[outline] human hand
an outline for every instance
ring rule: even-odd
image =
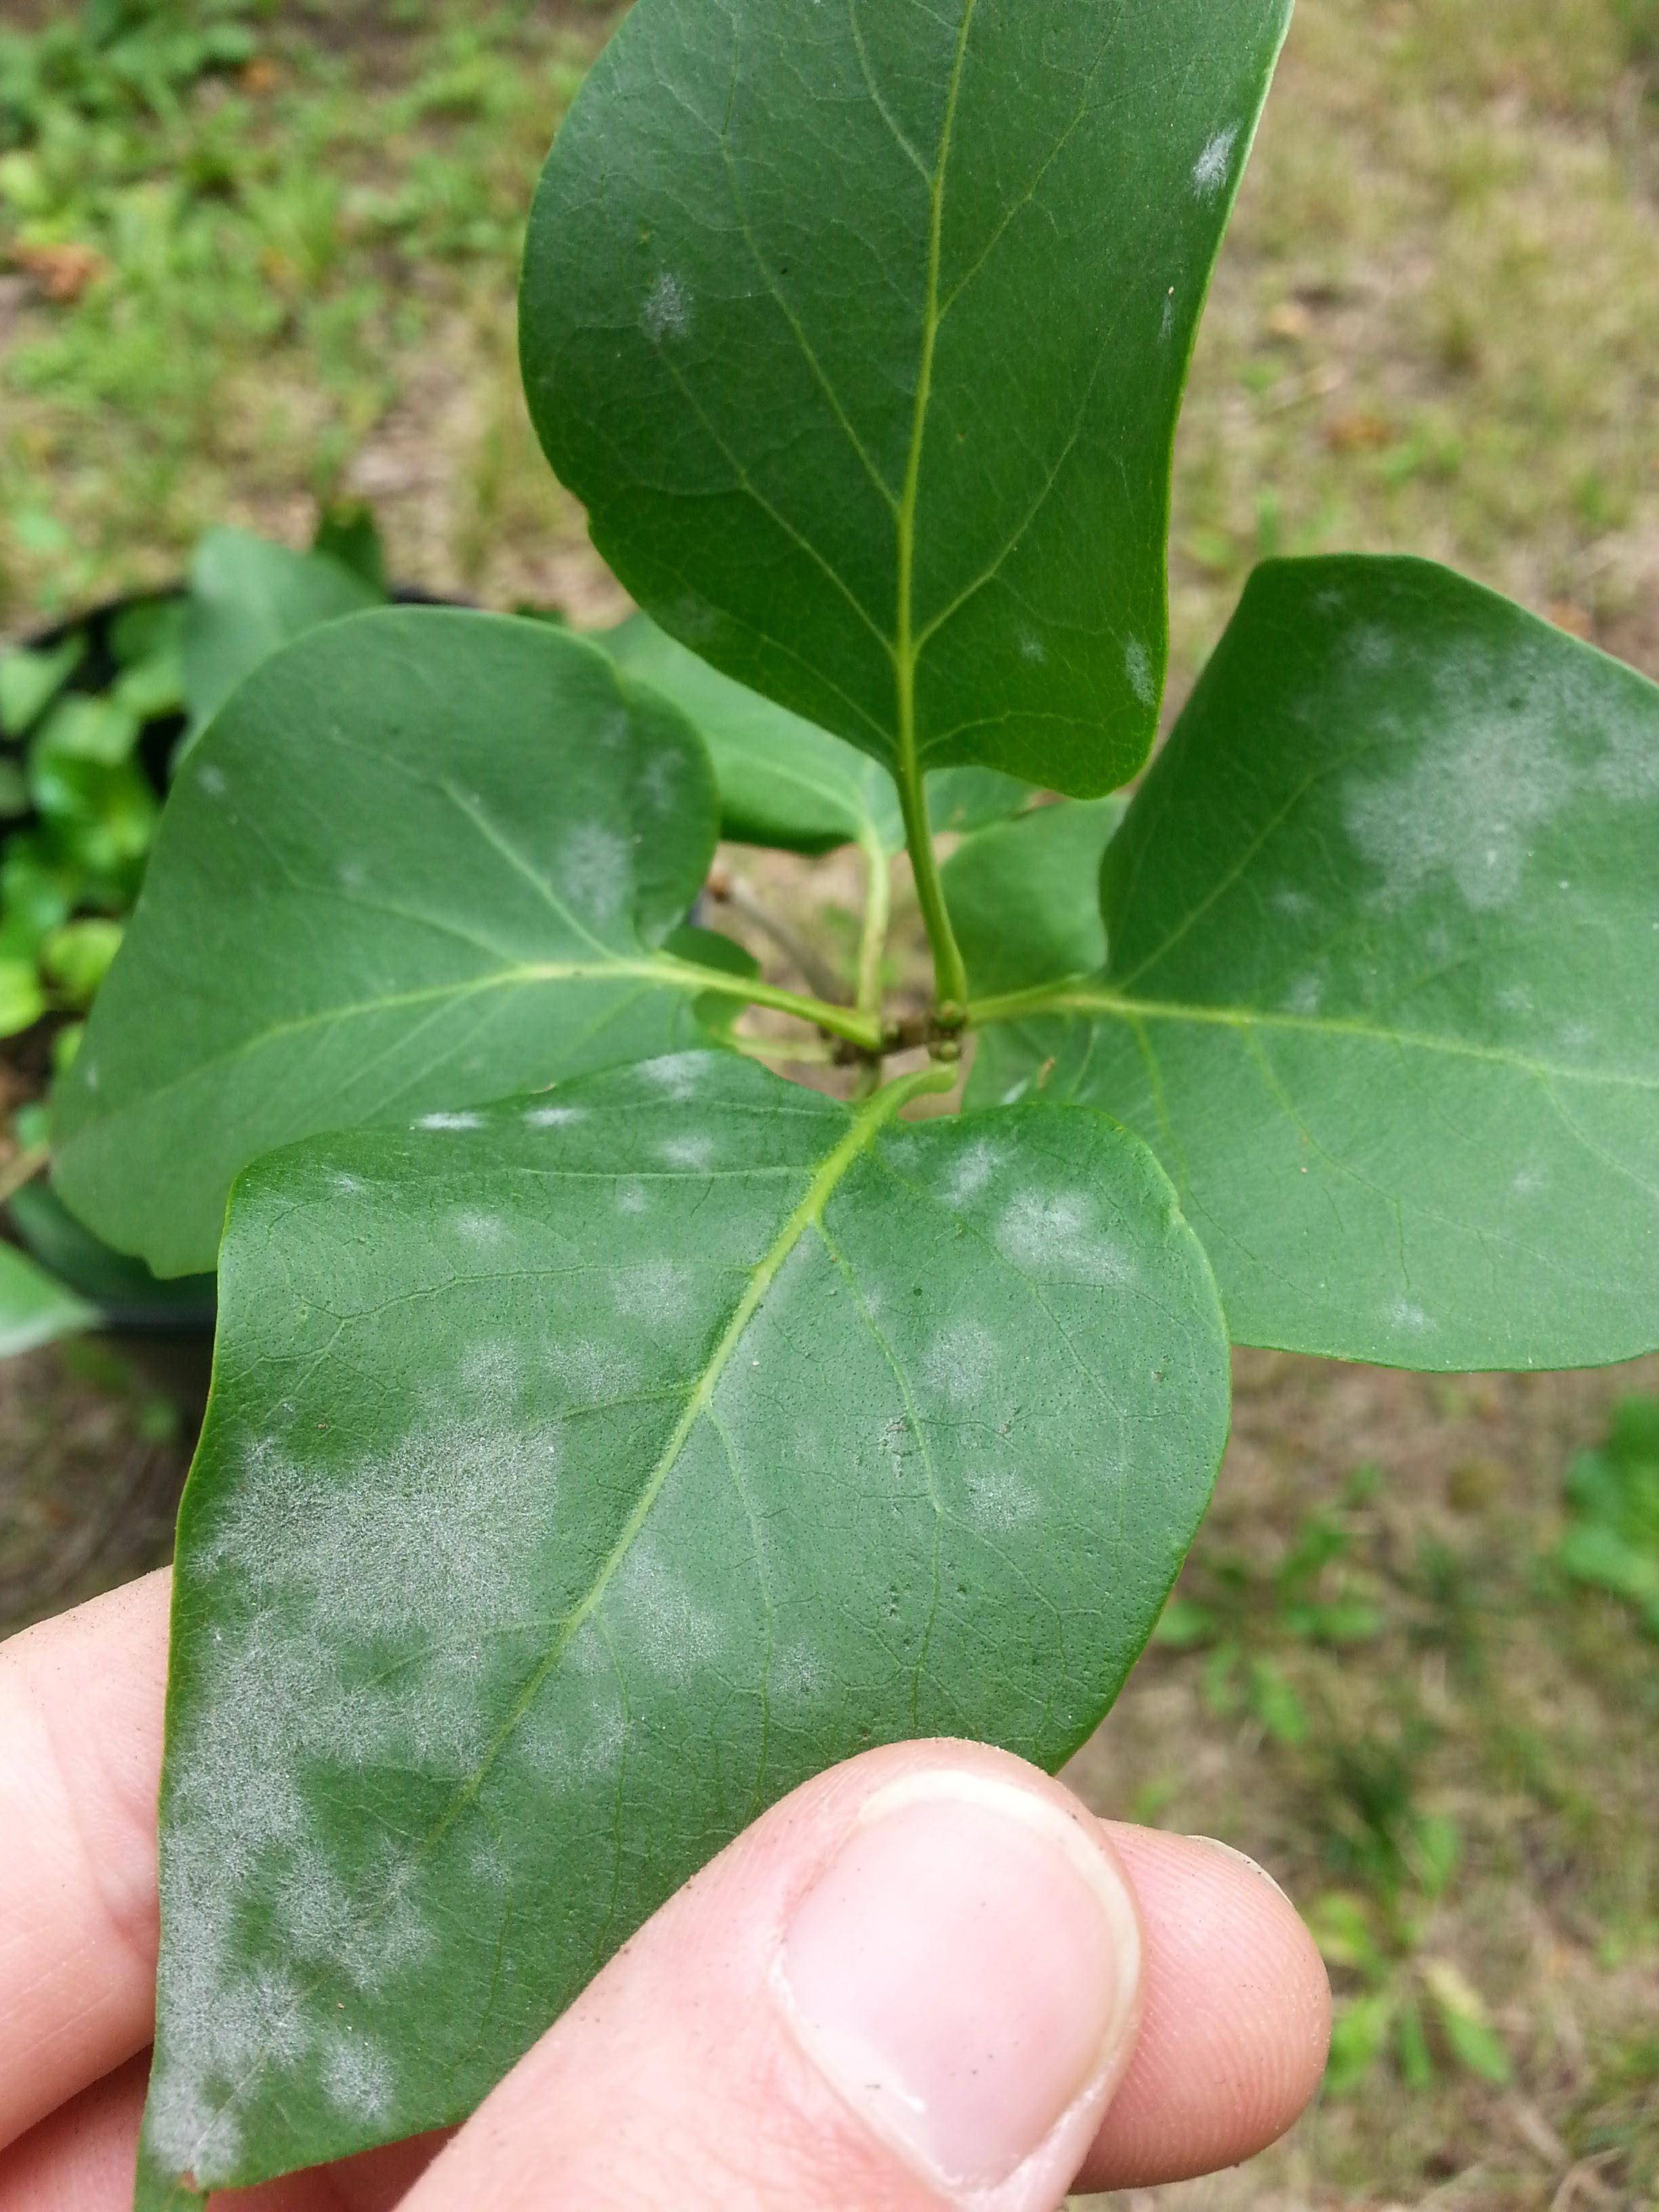
[[[1237,2161],[1272,2142],[1298,2114],[1322,2074],[1329,2002],[1320,1959],[1288,1903],[1251,1863],[1211,1844],[1097,1822],[1059,1785],[1002,1753],[939,1741],[873,1751],[796,1790],[659,1911],[458,2134],[377,2152],[314,2174],[214,2200],[228,2212],[532,2212],[532,2208],[680,2212],[1051,2212],[1069,2189],[1107,2190],[1182,2178]],[[153,2015],[157,1932],[155,1827],[169,1582],[158,1575],[12,1641],[0,1658],[0,2212],[127,2212]]]

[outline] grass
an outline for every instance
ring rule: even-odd
[[[1452,2212],[1650,2207],[1659,2196],[1659,1651],[1629,1606],[1568,1579],[1559,1562],[1567,1463],[1599,1440],[1632,1376],[1428,1380],[1245,1356],[1233,1452],[1172,1621],[1076,1774],[1099,1805],[1227,1838],[1266,1861],[1321,1921],[1349,2021],[1392,2008],[1374,2063],[1249,2172],[1127,2203],[1193,2212],[1434,2205]],[[357,493],[375,504],[399,579],[498,605],[552,600],[586,623],[623,609],[537,452],[518,394],[511,291],[527,191],[554,125],[612,16],[609,6],[289,1],[217,10],[246,41],[151,100],[25,115],[1,154],[0,395],[0,629],[20,635],[88,600],[174,575],[202,528],[230,519],[303,543],[320,501]],[[1176,465],[1174,692],[1184,690],[1261,555],[1349,547],[1425,551],[1473,572],[1659,675],[1659,0],[1303,0],[1202,337]],[[165,1551],[164,1438],[151,1385],[116,1390],[78,1354],[43,1354],[0,1374],[0,1600],[12,1620],[117,1578]],[[827,933],[855,931],[855,873],[840,856],[815,870],[759,860],[750,872]],[[1442,1999],[1450,1990],[1484,2026],[1461,2063]],[[921,957],[913,902],[900,939]]]

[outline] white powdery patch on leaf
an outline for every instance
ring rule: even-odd
[[[388,2054],[368,2037],[339,2029],[328,2038],[321,2063],[324,2090],[331,2102],[354,2119],[370,2126],[385,2119],[391,2110],[395,2087],[395,2072]]]
[[[216,1613],[179,1718],[169,1773],[161,1875],[165,1936],[160,1972],[158,2059],[148,2141],[162,2166],[213,2185],[234,2173],[244,2102],[269,2098],[273,2075],[294,2091],[310,2082],[366,2124],[389,2106],[390,2062],[365,2042],[345,2046],[314,1983],[380,1994],[430,1954],[441,1932],[421,1897],[417,1838],[366,1835],[354,1867],[319,1832],[315,1808],[349,1802],[365,1774],[387,1771],[459,1789],[487,1747],[503,1698],[516,1688],[539,1610],[525,1567],[555,1542],[556,1436],[483,1418],[465,1427],[434,1422],[386,1449],[331,1465],[303,1463],[275,1439],[256,1443],[179,1571],[185,1588],[210,1595]]]
[[[1132,690],[1142,704],[1151,706],[1154,702],[1156,690],[1151,653],[1145,642],[1138,639],[1132,639],[1126,644],[1124,656],[1126,673]]]
[[[614,1403],[629,1396],[641,1388],[641,1371],[631,1352],[617,1344],[592,1340],[564,1342],[549,1347],[548,1365],[576,1410],[589,1410]]]
[[[734,1638],[735,1616],[703,1599],[656,1534],[648,1529],[635,1540],[605,1595],[605,1616],[610,1638],[629,1662],[630,1680],[641,1662],[659,1681],[681,1688],[729,1656]]]
[[[1135,1264],[1100,1226],[1096,1202],[1087,1193],[1035,1191],[1020,1194],[1002,1210],[994,1228],[994,1241],[1006,1259],[1024,1273],[1056,1274],[1117,1288],[1134,1279]]]
[[[684,1319],[690,1309],[696,1280],[695,1271],[684,1263],[657,1259],[618,1275],[614,1292],[615,1309],[621,1316],[659,1328]]]
[[[939,1187],[938,1194],[942,1202],[954,1210],[964,1207],[981,1196],[1006,1158],[1006,1148],[989,1139],[979,1137],[972,1141],[951,1163]]]
[[[569,1105],[550,1105],[532,1108],[527,1110],[523,1116],[526,1126],[538,1130],[551,1130],[577,1126],[587,1118],[587,1109]]]
[[[561,896],[584,918],[600,927],[614,924],[627,908],[632,887],[631,850],[626,836],[602,823],[589,822],[574,826],[562,842],[552,878]]]
[[[712,1138],[705,1134],[687,1134],[667,1139],[660,1146],[660,1157],[669,1167],[696,1173],[706,1173],[713,1167],[717,1149]]]
[[[948,1406],[959,1407],[980,1401],[999,1381],[1001,1364],[996,1340],[987,1328],[969,1319],[953,1322],[938,1333],[928,1346],[921,1362],[921,1373],[927,1384]]]
[[[435,1111],[421,1117],[413,1126],[416,1130],[431,1133],[449,1133],[475,1131],[484,1127],[484,1116],[477,1111]]]
[[[683,337],[689,333],[693,318],[690,296],[679,277],[665,270],[658,276],[646,298],[641,312],[642,326],[653,342],[660,344],[665,339]]]
[[[656,1090],[675,1103],[686,1103],[697,1094],[708,1071],[705,1054],[695,1052],[667,1055],[641,1064],[635,1072],[641,1082]]]
[[[1232,153],[1240,134],[1238,125],[1232,125],[1215,134],[1206,143],[1194,166],[1192,181],[1194,191],[1200,199],[1206,200],[1215,198],[1227,180]]]
[[[1605,797],[1625,805],[1659,797],[1659,750],[1638,744],[1633,727],[1607,719],[1595,684],[1551,649],[1513,646],[1496,653],[1477,650],[1437,671],[1429,732],[1393,774],[1351,781],[1342,799],[1347,836],[1381,878],[1377,896],[1391,910],[1440,881],[1449,880],[1471,911],[1486,915],[1510,905],[1520,897],[1539,836],[1577,799]]]

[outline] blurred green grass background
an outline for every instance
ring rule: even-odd
[[[1238,1430],[1218,1504],[1166,1628],[1078,1776],[1100,1806],[1226,1838],[1266,1859],[1318,1921],[1343,2005],[1339,2065],[1318,2108],[1286,2145],[1244,2174],[1124,2201],[1192,2212],[1405,2206],[1469,2212],[1659,2204],[1659,1651],[1636,1606],[1566,1571],[1565,1473],[1632,1391],[1659,1389],[1659,1364],[1616,1376],[1426,1380],[1256,1356],[1241,1359]],[[201,531],[227,520],[302,544],[322,504],[360,495],[374,506],[398,580],[496,605],[555,602],[584,624],[624,611],[530,436],[517,385],[512,291],[528,191],[554,127],[618,9],[575,0],[308,0],[163,5],[95,0],[132,58],[112,70],[64,7],[7,0],[0,23],[0,632],[16,637],[118,592],[174,580]],[[1659,0],[1303,0],[1205,326],[1179,449],[1174,537],[1175,696],[1183,693],[1259,557],[1344,548],[1419,551],[1454,562],[1659,676]],[[0,1370],[0,1571],[52,1557],[118,1492],[155,1408],[85,1347]],[[135,1529],[52,1590],[58,1602],[166,1550],[167,1511],[147,1493]]]

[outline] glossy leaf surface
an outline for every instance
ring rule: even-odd
[[[897,1124],[903,1085],[853,1111],[725,1054],[700,1053],[603,1075],[426,1127],[339,1136],[261,1161],[238,1186],[225,1244],[216,1385],[181,1520],[163,1820],[163,1938],[156,2068],[147,2122],[148,2206],[173,2203],[167,2176],[246,2182],[463,2117],[649,1911],[767,1805],[810,1774],[873,1742],[935,1733],[994,1740],[1056,1767],[1092,1729],[1149,1633],[1208,1496],[1228,1422],[1227,1350],[1210,1271],[1150,1152],[1089,1109],[1064,1107]]]
[[[520,322],[526,390],[555,469],[586,505],[597,546],[658,622],[729,672],[893,766],[975,762],[1081,795],[1109,790],[1137,769],[1152,737],[1166,649],[1165,547],[1171,435],[1201,300],[1290,11],[1290,0],[640,0],[594,69],[554,149],[532,219]]]
[[[319,630],[258,671],[212,726],[176,777],[144,892],[58,1103],[58,1188],[90,1228],[166,1276],[212,1268],[230,1180],[250,1158],[315,1130],[450,1109],[668,1048],[697,1036],[691,1002],[708,980],[658,950],[700,890],[715,839],[715,801],[707,757],[684,720],[579,640],[541,624],[446,610],[384,610]]]
[[[1086,1097],[1128,1122],[1159,1151],[1212,1258],[1238,1340],[1434,1370],[1601,1364],[1659,1346],[1659,688],[1494,595],[1426,562],[1353,558],[1268,566],[1254,578],[1237,617],[1107,855],[1103,896],[1111,963],[1102,982],[1067,996],[1068,1013],[985,1038],[976,1095]]]
[[[983,996],[1097,973],[1106,958],[1107,946],[1100,900],[1100,873],[1105,848],[1124,818],[1124,802],[1115,798],[1048,805],[969,837],[945,866],[942,878],[973,991]]]
[[[191,734],[199,732],[239,686],[263,661],[317,625],[381,604],[386,594],[325,552],[298,553],[243,531],[225,527],[210,532],[198,548],[191,566],[183,648],[185,686]]]
[[[874,759],[714,669],[641,615],[596,639],[626,670],[654,685],[686,714],[709,750],[720,795],[723,835],[733,841],[816,855],[852,842],[893,855],[906,841],[897,790],[890,774]],[[1018,814],[1034,797],[1030,786],[991,769],[958,769],[940,771],[927,780],[928,808],[935,831],[963,832]]]

